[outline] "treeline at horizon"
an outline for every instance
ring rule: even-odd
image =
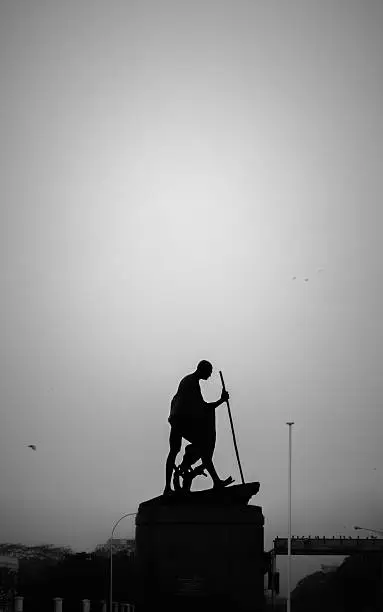
[[[92,603],[92,609],[97,610],[102,601],[108,601],[110,572],[109,557],[109,542],[98,546],[91,552],[75,552],[69,547],[59,547],[47,544],[36,546],[28,546],[21,544],[0,543],[0,554],[18,558],[19,564],[16,592],[24,597],[24,612],[52,612],[52,598],[59,597],[64,599],[64,609],[81,610],[81,599],[89,599]],[[291,603],[292,612],[354,612],[381,612],[383,601],[383,553],[358,553],[348,557],[332,572],[317,571],[302,578],[292,592]],[[136,571],[133,556],[128,548],[113,553],[113,601],[134,603],[136,599]],[[279,601],[276,609],[284,608],[284,601]]]
[[[331,572],[317,571],[301,579],[292,593],[291,602],[292,612],[333,612],[380,612],[383,608],[383,553],[357,553],[345,558],[341,565]]]
[[[82,599],[89,599],[92,603],[92,608],[96,608],[109,598],[109,580],[110,576],[109,553],[109,544],[99,545],[91,552],[75,552],[69,547],[59,547],[47,544],[36,546],[4,543],[0,545],[0,555],[16,557],[19,561],[19,567],[16,585],[16,594],[24,596],[24,612],[52,612],[52,599],[56,597],[63,598],[65,609],[81,610],[80,604]],[[113,601],[135,602],[135,575],[134,558],[129,549],[113,552]]]

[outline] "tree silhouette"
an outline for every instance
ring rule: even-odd
[[[292,594],[292,612],[321,612],[325,610],[329,612],[376,612],[382,609],[383,595],[382,573],[383,555],[378,553],[371,554],[355,554],[346,558],[336,571],[330,573],[316,572],[302,579],[297,585]]]

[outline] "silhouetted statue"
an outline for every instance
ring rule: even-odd
[[[208,379],[211,375],[213,368],[210,362],[204,360],[199,362],[196,371],[182,378],[176,394],[172,399],[169,420],[171,428],[169,441],[170,449],[166,464],[166,481],[164,495],[172,492],[171,486],[172,476],[175,490],[181,488],[180,477],[183,481],[182,490],[189,490],[194,477],[200,474],[206,475],[204,469],[209,473],[213,481],[213,488],[221,488],[233,482],[231,476],[225,480],[220,479],[214,467],[212,459],[214,451],[216,438],[215,417],[215,409],[230,398],[228,392],[223,389],[220,399],[215,402],[209,403],[205,402],[202,396],[199,381]],[[184,456],[180,465],[176,468],[175,463],[176,457],[181,448],[183,438],[191,443],[186,446]],[[203,463],[193,469],[192,465],[201,459]]]

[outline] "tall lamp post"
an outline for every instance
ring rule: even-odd
[[[115,529],[122,520],[127,517],[136,515],[138,513],[128,513],[120,517],[115,523],[112,529],[110,540],[110,582],[109,605],[109,612],[112,612],[113,602],[113,537]]]
[[[292,452],[292,425],[294,425],[294,422],[287,422],[289,429],[289,450],[288,473],[288,551],[287,584],[287,612],[290,612],[291,608],[291,474]]]

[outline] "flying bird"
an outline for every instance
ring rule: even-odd
[[[296,276],[294,276],[293,275],[292,280],[295,280],[296,278]]]
[[[27,446],[29,447],[27,448],[30,448],[35,451],[36,451],[36,445],[32,444]]]
[[[309,279],[310,278],[304,278],[304,280],[306,283]]]

